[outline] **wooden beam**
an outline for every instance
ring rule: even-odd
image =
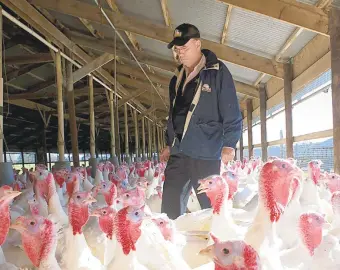
[[[228,31],[230,19],[231,17],[232,5],[228,5],[227,10],[226,18],[225,23],[223,29],[221,40],[221,44],[225,44],[225,42],[227,38]]]
[[[253,98],[259,99],[259,92],[256,88],[252,86],[241,82],[235,81],[234,82],[236,89],[236,91],[243,94]]]
[[[266,75],[267,74],[262,73],[258,78],[253,85],[256,87],[258,86]]]
[[[0,5],[0,42],[1,40],[0,49],[0,107],[1,111],[0,118],[0,163],[4,162],[4,152],[3,145],[4,133],[3,114],[3,106],[4,94],[3,96],[4,91],[3,68],[3,21],[2,8]],[[6,157],[6,152],[5,155]]]
[[[79,159],[78,138],[77,124],[75,112],[74,96],[73,85],[73,77],[72,68],[73,64],[67,60],[66,67],[67,91],[67,100],[69,116],[69,122],[71,134],[72,151],[73,159],[73,166],[78,167],[80,166]],[[68,55],[70,55],[70,52],[68,52]]]
[[[253,155],[253,141],[252,124],[252,114],[253,108],[252,101],[253,100],[249,99],[247,101],[247,121],[248,139],[248,145],[249,157],[250,159]]]
[[[287,158],[292,158],[294,157],[293,148],[293,127],[292,120],[293,122],[292,115],[292,86],[293,74],[292,65],[289,63],[284,65],[285,74],[284,85],[284,95],[285,111],[286,133],[286,146]]]
[[[137,111],[135,110],[133,110],[134,125],[135,137],[135,152],[137,159],[139,156],[139,131],[138,124]]]
[[[139,115],[138,120],[142,119],[143,117],[147,116],[157,110],[157,106],[156,108],[155,106],[148,109],[148,110]]]
[[[319,9],[324,9],[328,7],[332,2],[332,0],[319,0],[316,5],[316,7],[321,8]]]
[[[125,33],[127,36],[129,40],[133,46],[135,50],[141,50],[140,46],[135,36],[131,33],[127,31],[125,31]],[[106,1],[113,12],[120,14],[119,8],[118,7],[115,2],[115,0],[106,0]]]
[[[244,0],[220,0],[220,1],[234,6],[240,8],[250,11],[271,17],[278,20],[298,26],[323,35],[328,35],[328,17],[323,11],[316,7],[306,4],[298,2],[294,0],[250,0],[252,1]]]
[[[82,18],[79,18],[79,19],[82,23],[89,31],[93,36],[99,39],[104,39],[104,38],[103,34],[99,32],[99,31],[95,29],[93,25],[87,20]]]
[[[95,158],[96,157],[95,152],[95,148],[96,142],[95,138],[96,136],[95,127],[95,123],[94,104],[94,96],[93,81],[93,77],[91,76],[89,76],[89,90],[88,95],[89,99],[89,103],[90,123],[90,152],[91,158]]]
[[[114,41],[110,39],[98,40],[92,37],[80,34],[80,33],[72,31],[65,32],[69,38],[74,42],[81,46],[95,50],[101,52],[106,52],[114,54]],[[133,52],[139,61],[147,65],[156,67],[174,72],[176,68],[176,64],[172,61],[159,58],[155,57],[144,52],[137,51],[132,49]],[[131,60],[131,53],[127,52],[125,48],[117,41],[117,55],[121,58]]]
[[[297,136],[293,137],[293,141],[296,142],[298,142],[312,140],[324,138],[331,137],[333,136],[333,129],[329,129],[331,130],[327,130],[315,132],[307,134]]]
[[[265,85],[261,85],[260,88],[260,114],[261,134],[261,140],[262,158],[263,162],[266,162],[268,157],[267,144],[267,131],[266,106],[266,102],[267,98],[266,89]]]
[[[129,146],[128,139],[129,141],[128,131],[129,133],[128,124],[128,118],[127,105],[125,102],[124,107],[124,118],[125,134],[125,141],[124,139],[125,147],[125,153],[128,157],[129,155]]]
[[[3,62],[7,65],[15,65],[32,64],[43,63],[54,62],[50,53],[39,53],[37,54],[26,55],[14,56],[6,57],[5,62]]]
[[[292,44],[296,39],[303,31],[304,29],[299,27],[294,30],[294,31],[287,40],[278,53],[275,57],[275,60],[278,61],[282,60],[281,58],[282,56]]]
[[[146,142],[145,138],[146,140],[145,134],[146,130],[145,132],[145,119],[144,116],[141,120],[142,126],[142,154],[144,158],[146,151]]]
[[[92,61],[92,58],[88,55],[73,42],[70,40],[58,29],[47,19],[41,14],[31,5],[27,1],[23,0],[1,0],[5,5],[11,9],[26,21],[33,27],[51,40],[61,48],[64,46],[70,50],[79,61],[83,65],[87,63]],[[110,84],[115,85],[115,81],[113,77],[106,71],[101,68],[99,68],[96,73],[105,82]],[[129,96],[129,93],[117,82],[117,88],[119,93],[123,95]],[[144,106],[137,100],[133,100],[137,107],[142,111],[146,110]]]
[[[138,90],[130,97],[124,98],[119,100],[118,103],[118,108],[122,106],[126,103],[131,101],[133,99],[138,97],[142,94],[146,92],[148,90]]]
[[[162,11],[164,19],[166,26],[171,27],[171,21],[169,13],[167,0],[160,0],[161,2]]]
[[[86,76],[114,59],[114,56],[110,54],[106,53],[105,53],[93,60],[81,68],[73,72],[73,79],[74,83],[75,83]]]
[[[283,79],[283,67],[281,63],[275,63],[275,61],[240,50],[207,40],[202,39],[202,46],[216,53],[217,57],[223,60],[258,71]],[[137,19],[112,12],[108,10],[104,10],[110,19],[117,28],[167,43],[172,40],[173,31],[169,28],[161,25],[157,25],[149,21]],[[102,15],[98,12],[98,8],[92,5],[86,4],[82,2],[74,0],[52,0],[48,1],[42,0],[30,0],[34,5],[53,10],[73,16],[87,19],[88,20],[103,24],[108,24],[107,20],[103,20]]]
[[[340,105],[339,107],[340,101],[340,9],[331,8],[329,15],[330,17],[330,35],[331,51],[332,59],[331,57],[332,80],[332,94],[333,116],[333,130],[334,152],[334,172],[340,174]]]

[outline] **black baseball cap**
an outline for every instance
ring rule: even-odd
[[[190,39],[195,38],[200,38],[200,33],[197,27],[193,25],[185,23],[180,25],[174,30],[173,39],[168,45],[168,49],[171,49],[174,45],[178,46],[182,46],[186,44]]]

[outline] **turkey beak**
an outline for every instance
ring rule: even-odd
[[[23,192],[18,191],[14,191],[15,190],[11,191],[7,191],[5,196],[6,196],[7,199],[13,199],[21,194]]]
[[[197,194],[201,194],[206,192],[207,190],[207,189],[204,184],[204,182],[199,181],[199,185],[197,189],[198,190]]]
[[[16,230],[20,232],[20,231],[24,231],[25,229],[24,225],[20,219],[17,219],[14,223],[10,225],[10,228]]]
[[[99,217],[100,217],[100,214],[98,209],[95,210],[90,213],[90,216]]]
[[[206,256],[212,259],[214,258],[213,249],[213,245],[211,245],[207,247],[206,248],[201,250],[199,253],[199,255]]]
[[[94,197],[90,195],[89,197],[84,200],[85,203],[89,203],[89,204],[97,202],[97,201]]]

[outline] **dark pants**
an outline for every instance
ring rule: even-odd
[[[166,213],[171,219],[175,219],[186,212],[187,205],[192,187],[194,187],[196,194],[198,186],[198,180],[202,179],[211,175],[220,173],[220,160],[203,160],[191,158],[182,154],[177,154],[175,155],[171,155],[167,164],[165,171],[165,180],[163,188],[162,208],[161,209],[162,213]],[[212,207],[209,200],[205,193],[197,195],[197,196],[202,209]]]

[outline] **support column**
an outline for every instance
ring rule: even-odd
[[[24,163],[25,165],[24,158],[24,154],[22,149],[21,151],[21,156],[22,162],[22,166],[24,169]]]
[[[160,127],[158,126],[156,126],[157,136],[157,147],[158,159],[159,161],[159,156],[161,149],[160,133]]]
[[[240,148],[240,161],[243,161],[244,156],[243,153],[244,148],[243,145],[243,129],[242,132],[239,142]]]
[[[146,150],[145,146],[146,148],[145,131],[146,133],[145,128],[145,118],[144,116],[141,120],[142,124],[142,160],[145,161],[146,157]]]
[[[71,137],[72,150],[73,160],[73,165],[74,167],[78,167],[80,166],[79,157],[78,140],[78,136],[76,118],[75,110],[73,82],[73,75],[72,68],[73,64],[71,62],[67,61],[66,65],[67,87],[68,108]]]
[[[89,100],[90,122],[90,155],[89,164],[92,168],[91,169],[91,177],[95,178],[97,163],[98,163],[98,159],[96,156],[96,137],[94,107],[94,95],[93,78],[94,77],[90,76],[88,77],[89,83],[89,91],[88,95]]]
[[[153,145],[152,143],[153,153],[157,153],[156,138],[156,126],[154,123],[152,126],[152,139]]]
[[[124,118],[125,134],[125,149],[126,161],[128,164],[131,163],[131,159],[129,153],[129,143],[128,138],[129,140],[128,133],[128,118],[127,105],[125,102],[124,107]]]
[[[293,125],[292,120],[293,122],[292,115],[292,88],[293,72],[291,63],[287,63],[289,64],[284,64],[284,94],[285,110],[286,132],[286,152],[287,158],[293,158],[294,154],[293,153]]]
[[[259,88],[260,94],[260,114],[261,134],[261,141],[262,155],[262,159],[265,163],[266,162],[268,158],[267,143],[267,131],[266,112],[266,107],[267,109],[266,102],[267,101],[266,86],[264,85],[260,85],[260,90]]]
[[[253,142],[252,125],[252,116],[253,108],[252,101],[251,99],[247,99],[247,119],[248,137],[248,145],[249,157],[250,159],[253,155]]]
[[[139,136],[138,123],[137,112],[135,109],[133,113],[134,119],[135,135],[135,149],[136,159],[139,159]]]
[[[58,158],[58,162],[56,162],[55,167],[57,169],[66,168],[70,168],[70,163],[67,161],[65,161],[65,156],[64,123],[64,113],[63,90],[63,84],[62,63],[61,54],[59,50],[55,55],[56,78],[57,84],[57,99],[58,121],[58,139],[57,144],[59,157]]]
[[[110,148],[111,158],[112,158],[116,156],[115,143],[115,133],[114,108],[114,101],[113,92],[111,91],[109,91],[110,107],[110,119],[111,141],[111,150]]]
[[[119,112],[117,102],[115,102],[115,131],[116,137],[116,153],[119,158],[117,159],[120,161],[122,151],[121,148],[120,130],[119,117]]]
[[[339,107],[340,101],[340,9],[336,9],[335,7],[332,7],[329,13],[330,44],[331,50],[331,58],[332,80],[332,94],[333,116],[333,132],[334,154],[334,172],[340,175],[340,105]]]
[[[152,157],[152,137],[151,128],[151,124],[150,120],[147,120],[148,126],[148,145],[149,159],[153,158]]]

